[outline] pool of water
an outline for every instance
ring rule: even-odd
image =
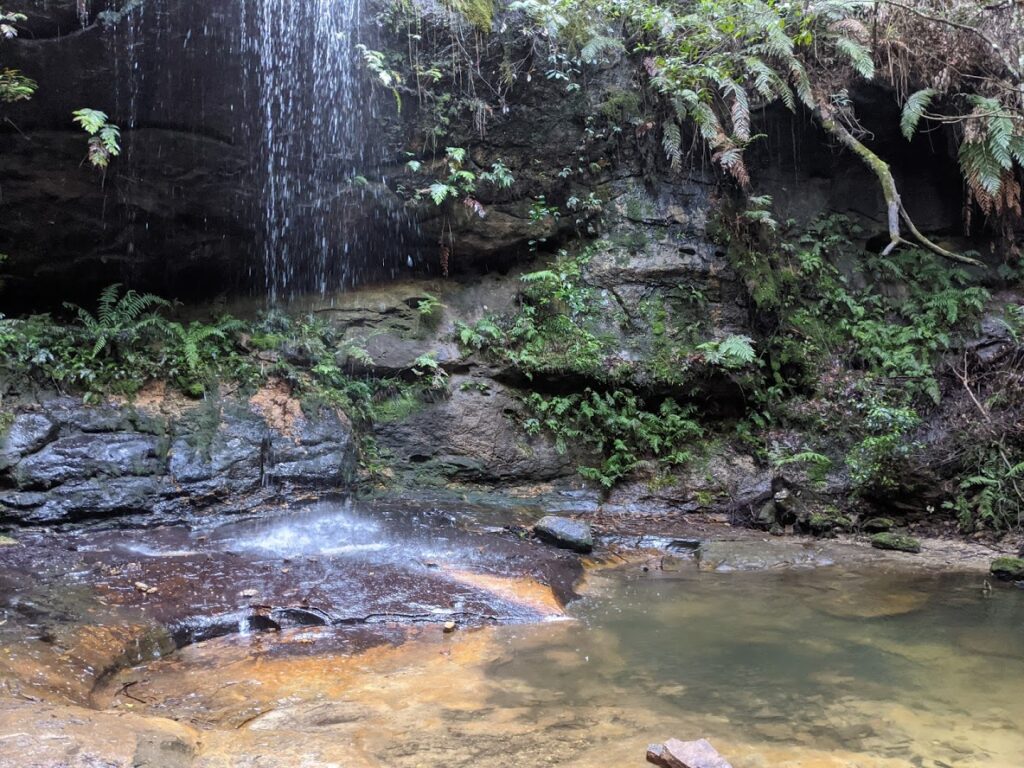
[[[206,729],[205,742],[212,753],[259,755],[270,748],[310,765],[467,766],[642,766],[648,742],[708,737],[737,768],[823,767],[1022,768],[1024,751],[1024,590],[1001,586],[988,591],[980,574],[854,571],[840,567],[746,573],[704,572],[688,561],[674,574],[629,570],[593,575],[588,597],[570,607],[572,621],[500,627],[445,634],[435,628],[417,629],[404,645],[348,656],[317,632],[285,633],[278,639],[222,638],[186,648],[171,658],[127,672],[112,684],[110,704],[178,719]],[[115,694],[123,683],[132,682],[132,702]]]

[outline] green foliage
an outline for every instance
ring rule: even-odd
[[[965,533],[987,528],[998,531],[1022,528],[1024,524],[1024,461],[1013,462],[1002,445],[991,443],[972,446],[976,460],[970,470],[974,472],[958,478],[956,492],[953,498],[942,505],[955,514],[960,528]]]
[[[715,366],[720,366],[728,370],[740,369],[755,362],[756,358],[752,340],[747,336],[733,335],[719,341],[706,342],[697,346],[697,351],[701,353],[708,364]]]
[[[435,353],[427,353],[417,357],[413,364],[412,371],[426,386],[428,390],[447,391],[448,379],[448,373],[440,364]]]
[[[456,321],[456,331],[458,339],[462,346],[474,350],[480,350],[493,343],[502,341],[505,337],[504,332],[494,319],[489,317],[484,317],[471,326],[461,321]]]
[[[445,5],[460,14],[471,24],[482,31],[487,32],[491,30],[495,11],[494,0],[441,0]]]
[[[83,108],[73,112],[74,121],[89,135],[87,158],[91,165],[102,170],[108,167],[111,159],[120,154],[120,129],[115,125],[109,123],[107,114],[98,110]]]
[[[164,326],[169,341],[166,357],[168,376],[175,376],[179,387],[187,393],[199,395],[205,393],[204,378],[217,369],[219,360],[230,359],[234,352],[233,334],[244,329],[246,325],[234,318],[225,316],[210,324],[199,321],[191,321],[186,325],[173,321],[167,321]]]
[[[431,294],[426,294],[417,301],[416,308],[420,323],[425,327],[432,329],[437,327],[441,320],[443,315],[444,305],[439,298]]]
[[[366,68],[373,76],[374,83],[390,90],[395,100],[397,112],[401,112],[402,108],[401,94],[399,87],[402,82],[401,74],[392,68],[388,66],[384,53],[370,49],[363,44],[357,44],[356,48],[362,57]]]
[[[649,461],[664,468],[686,463],[692,456],[690,448],[705,433],[694,417],[695,409],[668,398],[655,407],[628,390],[600,392],[587,388],[580,394],[546,397],[534,392],[525,401],[534,416],[523,423],[528,433],[533,434],[546,431],[553,435],[558,449],[563,452],[570,446],[587,448],[601,456],[597,463],[579,467],[580,474],[609,488]]]
[[[37,89],[37,83],[17,70],[6,67],[0,67],[0,102],[10,103],[30,99]],[[0,39],[9,40],[17,36],[16,24],[26,19],[26,15],[15,12],[6,12],[0,7]]]
[[[414,197],[418,200],[427,195],[435,206],[442,207],[446,202],[459,200],[469,210],[481,218],[486,217],[486,209],[474,196],[479,181],[489,184],[498,189],[506,189],[512,186],[515,180],[508,168],[499,160],[492,164],[490,170],[478,173],[466,167],[467,151],[460,147],[446,147],[443,161],[445,173],[444,177],[432,180],[426,187],[417,190]],[[405,165],[411,173],[420,173],[425,164],[417,160],[410,160]]]
[[[8,103],[30,99],[37,89],[37,83],[30,78],[11,68],[0,68],[0,101]]]
[[[925,88],[910,95],[905,102],[901,118],[901,132],[907,140],[911,140],[926,110],[937,93],[935,89]]]
[[[987,290],[974,284],[969,274],[925,251],[907,248],[886,257],[864,251],[853,239],[859,232],[843,216],[816,220],[807,230],[752,242],[737,235],[730,246],[731,257],[746,282],[759,309],[776,317],[781,324],[772,337],[768,355],[777,385],[793,384],[793,373],[781,373],[795,364],[812,375],[839,359],[876,377],[899,378],[911,394],[924,394],[936,402],[940,395],[934,368],[939,358],[973,329],[988,298]]]
[[[846,461],[855,488],[864,491],[880,491],[898,487],[906,470],[906,459],[921,446],[910,437],[920,422],[920,417],[913,409],[871,401],[859,406],[863,412],[863,428],[868,432],[848,453]]]
[[[783,457],[777,457],[773,462],[774,467],[781,467],[793,464],[805,465],[809,478],[814,482],[823,482],[833,465],[832,459],[824,454],[809,450],[805,450]]]
[[[74,310],[82,328],[84,337],[91,346],[90,357],[94,359],[103,351],[116,356],[134,347],[155,329],[163,329],[165,320],[153,310],[170,306],[169,302],[152,294],[140,294],[133,290],[121,294],[121,284],[113,284],[102,291],[98,300],[98,306],[95,314],[79,306],[66,303],[66,308]]]

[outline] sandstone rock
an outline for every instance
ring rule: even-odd
[[[731,764],[720,755],[706,739],[684,742],[677,739],[669,739],[666,743],[650,745],[647,751],[647,761],[664,768],[732,768]]]
[[[590,527],[587,523],[569,518],[549,515],[544,517],[533,526],[533,531],[538,538],[561,548],[569,549],[583,553],[589,553],[593,548],[593,539]]]

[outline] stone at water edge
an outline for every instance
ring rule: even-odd
[[[995,559],[992,563],[990,568],[990,572],[996,579],[1007,581],[1019,581],[1024,580],[1024,558],[1007,556]]]
[[[550,515],[544,517],[533,526],[533,532],[540,539],[559,547],[573,550],[584,554],[593,551],[593,539],[590,527],[587,523],[569,518]]]
[[[706,739],[686,742],[676,739],[670,739],[662,744],[649,745],[646,757],[647,761],[663,768],[732,768],[731,764],[720,755]]]
[[[877,549],[901,551],[911,553],[919,553],[921,550],[921,545],[919,541],[910,536],[901,534],[891,533],[879,533],[871,536],[871,546]]]
[[[883,517],[869,518],[861,525],[861,529],[866,533],[873,534],[887,532],[895,527],[895,523],[892,519]]]

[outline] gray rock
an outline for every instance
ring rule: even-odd
[[[14,481],[23,489],[46,489],[72,480],[95,477],[116,477],[159,474],[165,464],[158,456],[158,441],[156,437],[129,433],[109,433],[105,434],[80,434],[61,438],[19,462],[13,470]]]
[[[592,551],[594,543],[590,527],[587,523],[569,518],[549,515],[544,517],[533,526],[534,534],[542,540],[559,547],[585,553]]]
[[[723,757],[717,751],[706,739],[684,742],[677,739],[669,739],[666,743],[650,745],[647,751],[647,761],[665,768],[732,768],[731,764]]]
[[[58,426],[43,414],[32,412],[17,414],[6,435],[0,442],[0,470],[10,467],[19,461],[23,456],[36,452],[58,436]]]
[[[470,386],[478,381],[468,376],[453,375],[450,380],[450,396],[433,403],[427,403],[398,421],[375,424],[375,435],[381,447],[391,453],[396,468],[415,473],[425,480],[443,479],[487,483],[534,483],[575,476],[576,461],[572,455],[559,453],[550,437],[544,434],[529,436],[514,420],[525,411],[511,389],[489,380],[485,389]]]
[[[298,418],[287,436],[272,426],[246,402],[233,400],[199,406],[172,420],[146,416],[129,407],[89,407],[66,397],[43,404],[43,412],[25,412],[15,417],[16,430],[8,436],[2,455],[14,460],[0,467],[0,520],[31,524],[63,522],[120,515],[146,515],[158,520],[178,520],[199,509],[213,508],[225,512],[243,511],[256,504],[274,503],[289,488],[345,489],[354,472],[357,451],[350,424],[341,414],[325,409],[315,418]]]

